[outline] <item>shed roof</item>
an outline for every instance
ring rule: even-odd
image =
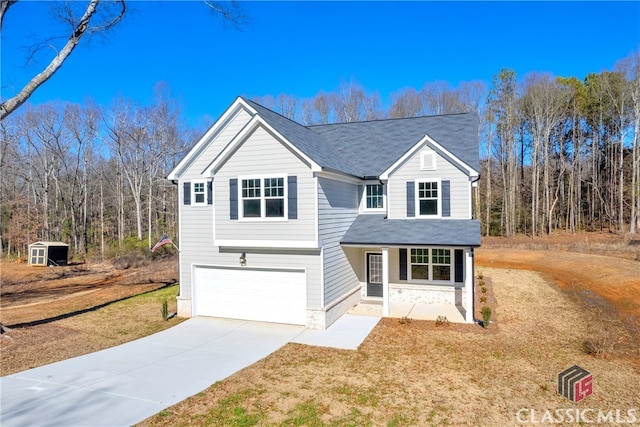
[[[31,246],[44,246],[48,247],[53,246],[64,246],[68,247],[70,245],[62,242],[50,241],[38,241],[28,245]]]
[[[479,220],[437,219],[424,220],[404,219],[388,219],[383,215],[363,214],[359,215],[342,238],[340,243],[344,245],[406,246],[417,245],[480,247],[480,224]]]

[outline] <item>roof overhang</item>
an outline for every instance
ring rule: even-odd
[[[167,176],[167,180],[177,180],[192,161],[198,158],[206,148],[211,141],[224,129],[241,110],[247,111],[252,115],[257,114],[256,110],[252,107],[239,96],[226,110],[222,115],[205,133],[194,146]]]
[[[480,221],[469,219],[388,219],[383,215],[375,215],[367,214],[358,216],[340,241],[342,246],[396,246],[400,247],[415,246],[468,247],[479,247],[481,243]]]
[[[479,176],[479,172],[460,159],[428,135],[427,134],[419,141],[401,157],[379,176],[381,180],[386,180],[403,164],[415,155],[420,150],[426,146],[431,148],[447,159],[450,162],[464,172],[471,178],[475,178]]]
[[[211,177],[215,171],[219,169],[231,156],[237,149],[258,127],[264,128],[310,167],[313,172],[318,172],[322,170],[321,166],[319,165],[296,147],[262,118],[257,113],[253,117],[243,128],[202,172],[203,177]]]

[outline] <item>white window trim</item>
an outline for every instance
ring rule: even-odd
[[[207,191],[208,193],[207,185],[207,181],[205,180],[196,180],[191,182],[191,205],[196,206],[206,206],[208,203],[207,196],[208,198]],[[200,194],[195,192],[196,183],[197,184],[202,184],[204,192],[203,193],[204,197],[204,201],[202,202],[197,202],[196,199],[196,194]]]
[[[417,284],[446,285],[455,285],[455,252],[454,248],[444,247],[409,247],[407,255],[407,282]],[[413,279],[412,274],[411,249],[428,249],[428,255],[429,277],[432,278],[433,276],[432,250],[437,249],[442,249],[449,250],[450,260],[450,280],[435,280]]]
[[[363,187],[363,191],[361,203],[361,211],[371,213],[385,213],[387,209],[387,185],[382,184],[378,181],[372,181],[366,182],[365,180]],[[367,185],[381,185],[383,192],[383,208],[367,208]]]
[[[432,150],[425,150],[420,153],[420,158],[421,170],[432,170],[430,171],[436,170],[436,166],[437,158],[436,152]],[[426,162],[429,158],[430,162]]]
[[[288,221],[288,174],[274,173],[272,174],[238,176],[238,221],[245,222],[275,222]],[[266,217],[266,198],[264,194],[264,179],[269,179],[272,178],[283,178],[284,194],[284,217]],[[244,206],[242,194],[242,181],[250,179],[260,179],[260,217],[244,217]]]
[[[419,179],[415,181],[415,218],[442,218],[442,189],[441,178],[431,178],[427,179]],[[419,184],[420,183],[424,183],[426,182],[436,182],[438,185],[437,208],[437,215],[422,215],[420,212]]]

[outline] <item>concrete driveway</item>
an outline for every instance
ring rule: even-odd
[[[193,318],[163,332],[119,346],[0,378],[0,423],[3,427],[18,426],[126,426],[139,422],[227,377],[265,357],[289,342],[344,348],[357,348],[380,318],[346,315],[325,331],[312,331],[299,326],[209,318]]]

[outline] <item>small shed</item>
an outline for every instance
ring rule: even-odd
[[[67,265],[68,261],[69,245],[62,242],[51,242],[39,241],[29,245],[29,265],[36,266],[46,266],[53,265],[57,266],[62,265]]]

